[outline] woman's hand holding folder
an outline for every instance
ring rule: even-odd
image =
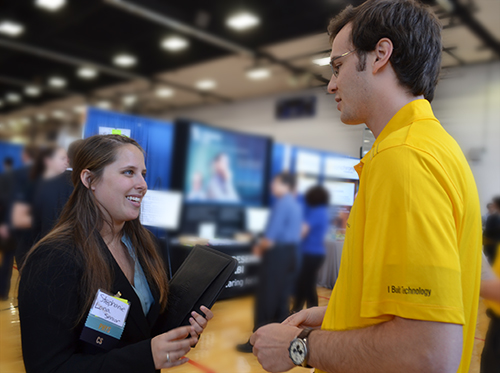
[[[190,320],[191,326],[187,326],[179,327],[157,336],[152,339],[151,344],[153,358],[155,365],[155,369],[161,369],[174,367],[186,363],[189,359],[184,357],[198,341],[198,337],[206,327],[208,323],[213,317],[213,313],[206,307],[202,305],[201,310],[205,315],[204,317],[193,311]],[[186,339],[190,334],[191,338]]]

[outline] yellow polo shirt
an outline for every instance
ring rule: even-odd
[[[346,330],[366,327],[391,320],[395,316],[411,319],[459,324],[463,325],[463,352],[459,372],[468,372],[473,346],[478,306],[481,266],[481,219],[478,195],[474,179],[466,159],[457,143],[443,128],[435,117],[427,100],[416,100],[406,105],[391,119],[377,139],[370,151],[355,168],[360,176],[360,189],[348,221],[339,275],[322,326],[326,330]]]

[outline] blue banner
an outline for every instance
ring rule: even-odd
[[[18,144],[13,144],[6,142],[0,141],[0,174],[5,172],[3,164],[6,158],[11,158],[13,161],[13,169],[22,167],[22,156],[23,146]]]
[[[84,130],[84,138],[99,134],[108,133],[120,133],[124,135],[128,135],[139,143],[146,153],[145,158],[146,166],[147,170],[146,181],[150,190],[167,190],[170,186],[170,178],[172,158],[172,153],[174,129],[172,123],[141,117],[108,111],[93,108],[89,108],[87,114],[86,122]]]

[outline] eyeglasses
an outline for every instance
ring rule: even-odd
[[[354,49],[331,59],[330,64],[330,66],[332,70],[333,75],[337,78],[338,78],[340,66],[336,66],[334,65],[334,61],[340,58],[345,57],[356,51],[356,49]]]

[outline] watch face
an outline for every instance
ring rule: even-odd
[[[306,357],[306,345],[304,341],[300,339],[294,339],[291,344],[289,350],[290,357],[294,364],[297,365],[301,365],[304,361]]]

